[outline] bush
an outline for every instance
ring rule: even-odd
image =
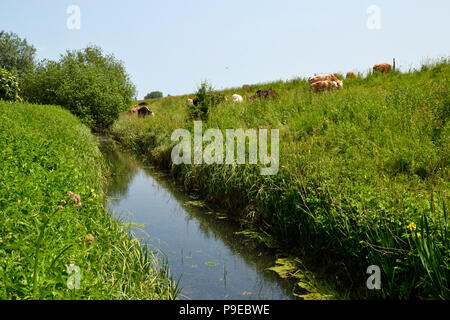
[[[21,99],[19,96],[19,85],[17,79],[13,74],[8,71],[4,69],[0,68],[0,100],[13,101],[20,101]]]
[[[23,86],[23,96],[28,101],[41,104],[51,104],[63,106],[77,116],[86,124],[94,128],[108,128],[118,117],[120,112],[125,111],[132,102],[136,89],[129,79],[121,62],[115,59],[113,55],[104,55],[99,47],[91,46],[82,50],[76,51],[69,51],[56,62],[45,60],[39,63],[35,71],[25,76]]]
[[[144,97],[144,100],[151,99],[161,98],[163,97],[163,93],[159,91],[154,91],[148,94]]]
[[[198,101],[197,105],[191,105],[189,109],[189,113],[192,119],[199,119],[206,120],[211,109],[216,106],[221,102],[226,100],[225,96],[219,94],[215,92],[211,84],[206,81],[203,81],[198,89],[196,93],[196,100]]]

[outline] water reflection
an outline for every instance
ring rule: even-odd
[[[275,257],[265,248],[251,240],[235,234],[239,227],[226,219],[218,219],[215,212],[207,208],[198,207],[197,199],[183,192],[157,170],[145,167],[126,153],[121,152],[108,143],[102,149],[110,164],[112,173],[108,194],[110,198],[107,203],[108,209],[123,220],[146,225],[140,230],[133,230],[137,237],[141,238],[143,243],[160,248],[167,256],[171,271],[177,280],[181,275],[180,284],[183,288],[183,298],[198,299],[291,299],[292,283],[280,279],[274,272],[265,270],[274,265]]]

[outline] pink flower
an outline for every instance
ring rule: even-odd
[[[61,204],[60,206],[59,204],[58,209],[63,210],[64,208]]]
[[[66,204],[67,202],[67,201],[63,199],[62,201],[61,199],[61,203]]]
[[[78,203],[81,202],[81,198],[79,194],[74,194],[72,199],[74,203]]]
[[[67,195],[70,197],[74,195],[75,194],[71,191],[68,191]]]

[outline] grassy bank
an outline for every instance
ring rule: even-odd
[[[176,294],[166,268],[158,266],[156,259],[146,253],[137,240],[131,240],[119,222],[113,219],[104,208],[105,165],[91,132],[76,117],[60,107],[0,102],[0,299],[174,299]],[[76,285],[76,274],[80,274],[80,289],[69,290],[68,286]],[[76,272],[68,270],[69,265]]]
[[[280,130],[280,172],[274,176],[261,176],[257,165],[230,166],[226,165],[172,165],[170,158],[174,143],[169,139],[174,129],[185,128],[193,132],[193,123],[188,111],[187,96],[149,100],[151,110],[155,112],[155,118],[141,119],[125,114],[114,124],[110,133],[125,146],[149,157],[153,162],[171,170],[172,174],[189,189],[197,190],[207,198],[230,210],[250,228],[277,240],[284,250],[304,258],[336,283],[336,287],[349,291],[350,297],[449,299],[449,245],[447,229],[450,146],[450,126],[448,122],[450,111],[450,65],[446,60],[406,73],[374,74],[367,77],[345,80],[344,89],[325,93],[310,94],[306,80],[296,79],[221,91],[230,98],[234,92],[246,97],[260,89],[271,89],[279,92],[279,98],[246,100],[241,104],[225,102],[210,110],[202,128],[238,129],[274,128]],[[381,290],[366,290],[366,270],[371,264],[381,267]]]

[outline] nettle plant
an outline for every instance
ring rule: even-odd
[[[4,69],[0,68],[0,100],[13,101],[20,101],[22,100],[19,95],[19,90],[20,92],[18,81],[16,77],[10,72]]]

